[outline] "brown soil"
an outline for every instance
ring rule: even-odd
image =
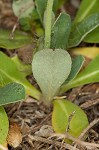
[[[26,97],[28,98],[23,102],[18,103],[5,106],[6,111],[9,117],[10,122],[16,122],[18,126],[20,126],[22,134],[22,141],[20,145],[16,148],[9,146],[9,150],[66,150],[70,149],[71,150],[74,148],[74,150],[84,150],[88,149],[93,150],[97,150],[99,149],[95,147],[95,144],[99,144],[99,118],[99,83],[94,83],[96,84],[91,84],[84,86],[76,88],[74,88],[63,95],[66,95],[66,98],[70,100],[77,105],[79,105],[86,113],[87,114],[90,125],[89,126],[89,130],[88,127],[83,135],[87,135],[86,141],[84,141],[89,143],[83,143],[83,140],[80,140],[80,142],[75,142],[71,145],[62,142],[62,139],[59,139],[54,137],[50,137],[50,133],[54,133],[53,132],[51,125],[52,106],[48,108],[41,102],[37,101],[30,97]],[[17,22],[17,18],[15,17],[11,8],[11,0],[0,0],[0,27],[12,29],[16,22]],[[72,18],[73,18],[75,14],[80,2],[79,0],[75,0],[76,2],[76,6],[74,6],[72,0],[68,2],[68,4],[63,8],[62,6],[62,10],[66,9],[69,14],[71,14]],[[31,77],[30,78],[32,81]],[[92,145],[89,144],[91,143]],[[77,147],[74,146],[76,145]]]

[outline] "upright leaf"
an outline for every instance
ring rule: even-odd
[[[37,99],[41,98],[40,97],[40,92],[28,82],[23,73],[21,73],[18,69],[16,65],[9,57],[4,54],[5,53],[0,52],[0,84],[1,86],[6,84],[10,82],[16,82],[21,84],[25,87],[26,91],[26,93]]]
[[[63,86],[61,88],[60,93],[63,93],[68,90],[74,87],[75,87],[91,83],[98,82],[99,82],[99,55],[92,61],[91,62],[83,71],[82,71],[78,74],[76,78],[67,84],[63,84]]]
[[[78,10],[77,14],[73,23],[74,27],[76,25],[77,27],[77,24],[81,22],[87,17],[90,15],[94,14],[95,13],[99,13],[99,0],[91,0],[93,1],[87,0],[82,0],[82,2],[81,2],[79,10]],[[99,33],[99,27],[96,28],[98,29],[95,29],[91,32],[85,37],[84,41],[90,43],[99,43],[99,36],[98,31]]]
[[[94,1],[86,0],[82,0],[81,5],[80,3],[80,7],[75,18],[74,23],[75,24],[76,24],[84,20],[86,17],[95,13],[99,13],[99,0],[92,0]]]
[[[80,44],[80,43],[86,36],[86,35],[92,31],[99,26],[99,13],[97,13],[92,15],[91,15],[86,18],[74,28],[73,29],[71,32],[70,36],[69,41],[68,47],[75,47]]]
[[[22,47],[33,42],[33,40],[31,36],[31,35],[25,33],[20,31],[15,31],[13,37],[11,37],[11,31],[9,30],[0,29],[0,47],[3,48],[10,49],[14,49]]]
[[[3,105],[16,102],[21,100],[25,99],[25,91],[24,87],[20,84],[16,83],[9,83],[11,84],[7,84],[6,86],[0,88],[0,106]]]
[[[47,4],[47,0],[42,0],[44,1],[40,0],[35,0],[36,8],[37,6],[37,11],[39,15],[41,22],[43,23],[44,12],[45,12]]]
[[[55,49],[55,51],[54,51],[51,49],[46,49],[38,52],[34,55],[32,65],[33,74],[37,82],[41,89],[45,99],[45,103],[49,103],[57,93],[60,87],[64,81],[65,81],[69,74],[71,69],[71,58],[67,51],[60,49]]]
[[[67,100],[63,99],[57,99],[53,101],[54,106],[52,116],[52,125],[56,133],[65,133],[67,128],[68,128],[68,124],[70,123],[68,133],[74,137],[78,137],[82,132],[88,125],[88,120],[86,115],[81,108]],[[69,122],[70,119],[68,118],[72,115],[71,121]],[[73,114],[74,112],[74,116]]]
[[[56,20],[52,28],[52,33],[51,44],[51,48],[54,49],[61,48],[62,49],[66,49],[68,42],[68,38],[70,33],[71,25],[71,21],[70,16],[64,13],[61,13],[57,19]]]
[[[9,127],[9,123],[7,115],[3,107],[1,105],[0,107],[0,144],[4,146],[8,145],[7,144],[7,140],[6,142],[8,133]]]

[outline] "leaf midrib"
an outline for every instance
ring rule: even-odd
[[[98,0],[93,0],[92,3],[90,3],[88,7],[81,17],[79,18],[77,22],[81,22],[88,14],[89,12],[92,8],[96,2]]]
[[[99,70],[98,70],[96,71],[95,71],[84,76],[84,75],[85,74],[81,75],[83,77],[78,76],[80,77],[77,77],[73,80],[75,81],[72,81],[66,85],[63,85],[62,88],[64,88],[68,86],[69,87],[70,86],[71,88],[71,86],[76,84],[83,81],[84,80],[88,79],[88,77],[89,79],[91,75],[91,78],[99,73]],[[80,85],[84,85],[82,84],[84,83],[80,84]],[[86,82],[89,83],[91,82]],[[94,82],[96,82],[95,80]],[[75,86],[73,86],[73,87],[74,87]]]
[[[1,74],[2,73],[10,79],[10,80],[15,81],[20,81],[21,84],[21,81],[16,78],[14,78],[7,73],[1,69],[0,70]]]

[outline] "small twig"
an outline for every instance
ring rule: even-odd
[[[99,144],[86,142],[82,141],[79,139],[73,137],[67,133],[66,137],[75,142],[83,146],[98,147],[99,147]]]
[[[88,126],[81,134],[79,137],[79,139],[82,139],[87,132],[95,125],[98,123],[99,123],[99,119],[96,119],[92,121]]]
[[[66,139],[67,138],[80,145],[85,146],[95,147],[99,147],[99,144],[91,143],[86,142],[82,141],[79,139],[73,137],[67,133],[65,134],[54,134],[53,136],[64,138]]]
[[[68,120],[68,124],[66,129],[66,133],[69,131],[70,127],[70,123],[72,119],[73,115],[74,117],[75,111],[73,111],[69,116]],[[63,138],[61,145],[61,146],[60,150],[62,150],[64,142],[65,142],[65,138]]]
[[[87,128],[82,132],[78,139],[81,140],[82,138],[82,141],[85,135],[86,133],[87,135],[87,133],[93,126],[99,122],[99,119],[95,119],[95,120],[91,122]],[[77,143],[74,145],[74,150],[75,150],[75,148],[76,148],[78,144]]]
[[[65,138],[63,138],[63,141],[62,139],[60,150],[62,150],[65,140]]]
[[[59,142],[51,140],[41,137],[29,135],[28,136],[32,141],[36,141],[39,142],[37,141],[41,142],[54,145],[58,147],[60,147],[61,143],[62,142]],[[69,150],[72,150],[73,148],[74,147],[68,144],[64,143],[63,146],[65,148]],[[77,148],[74,150],[79,150]]]
[[[70,128],[70,123],[76,111],[73,111],[69,116],[68,121],[68,125],[66,130],[66,134],[69,130]]]
[[[16,29],[18,24],[19,19],[18,17],[16,24],[14,25],[10,35],[10,39],[13,39],[14,37],[14,33]]]
[[[98,104],[99,102],[99,97],[98,99],[92,100],[86,102],[80,106],[81,108],[85,109]]]
[[[51,117],[52,113],[50,113],[40,122],[40,126],[41,125],[47,120]]]
[[[66,98],[66,96],[55,96],[54,99],[61,99],[59,100]]]

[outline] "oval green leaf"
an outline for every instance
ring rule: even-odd
[[[8,133],[9,127],[9,123],[7,115],[3,107],[1,105],[0,108],[0,144],[4,146],[7,145],[7,140],[6,142]]]
[[[40,95],[41,95],[39,91],[33,86],[31,85],[25,77],[25,75],[20,71],[18,69],[16,65],[9,57],[4,54],[5,53],[0,52],[0,86],[2,86],[11,82],[16,82],[21,84],[25,87],[26,91],[27,94],[37,99],[40,99]]]
[[[76,78],[67,84],[64,84],[61,88],[60,93],[63,93],[68,90],[74,87],[75,87],[91,83],[98,82],[99,82],[99,55],[93,60],[92,60],[90,64],[82,71],[78,74]]]
[[[97,14],[93,14],[84,19],[84,20],[73,28],[70,35],[69,40],[68,47],[70,48],[71,47],[75,47],[80,44],[80,43],[88,34],[89,33],[91,32],[99,26],[99,13],[95,13]]]
[[[22,84],[14,83],[10,83],[5,86],[0,88],[0,106],[3,105],[16,102],[21,100],[25,99],[25,90],[24,86],[20,85]]]
[[[33,40],[31,36],[31,35],[25,33],[20,31],[15,31],[13,35],[13,37],[11,37],[11,31],[9,30],[0,29],[0,46],[1,48],[12,49],[16,49],[24,46],[33,42]]]
[[[35,0],[36,8],[37,6],[37,11],[39,15],[39,17],[42,23],[43,23],[44,12],[45,12],[47,4],[47,0],[42,1],[40,0]]]
[[[51,41],[51,48],[54,49],[59,49],[57,48],[66,49],[67,48],[69,33],[70,35],[71,25],[71,20],[69,15],[65,13],[61,13],[56,20],[52,28],[52,33],[51,38],[52,36]]]
[[[34,55],[32,65],[33,74],[37,82],[41,89],[45,99],[46,104],[47,103],[49,103],[57,93],[60,87],[64,81],[65,81],[69,74],[71,69],[71,58],[68,52],[64,50],[60,49],[55,49],[55,51],[54,51],[51,49],[46,49],[38,52]]]
[[[69,134],[75,137],[78,137],[82,132],[88,125],[88,120],[86,115],[82,109],[76,105],[67,100],[63,99],[58,99],[56,100],[53,101],[54,106],[53,104],[54,109],[53,107],[52,119],[52,123],[53,129],[54,129],[56,133],[65,133],[67,128],[68,128],[68,124],[69,118],[74,112],[74,114],[71,119],[68,132]]]

